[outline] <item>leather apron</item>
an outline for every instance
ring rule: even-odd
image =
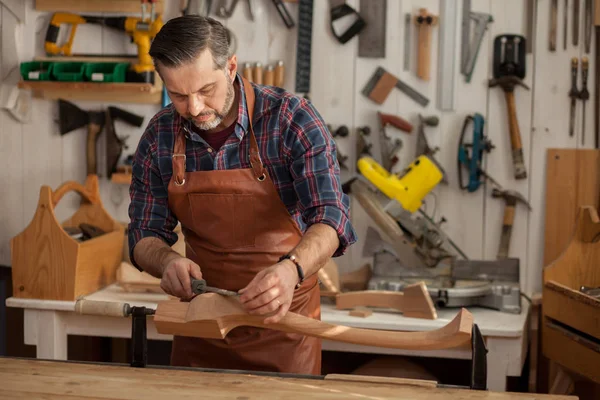
[[[176,134],[173,159],[173,174],[168,187],[169,206],[181,223],[186,245],[186,257],[199,264],[207,285],[237,291],[247,285],[258,272],[277,263],[280,257],[293,249],[301,240],[302,234],[280,197],[272,180],[262,163],[252,125],[255,94],[250,82],[243,78],[249,120],[248,131],[250,168],[190,172],[185,170],[186,139],[182,127]],[[170,364],[177,366],[309,374],[321,374],[321,339],[268,329],[242,326],[232,329],[224,340],[174,336]],[[295,291],[289,311],[320,320],[320,295],[317,274],[312,274]]]

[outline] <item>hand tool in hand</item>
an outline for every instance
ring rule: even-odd
[[[458,150],[458,176],[460,189],[470,192],[475,192],[483,182],[482,177],[488,179],[497,186],[497,182],[482,168],[483,162],[483,157],[486,152],[489,153],[495,147],[489,139],[484,134],[484,117],[476,112],[473,116],[466,116],[460,138]],[[470,144],[465,141],[465,137],[468,125],[471,121],[473,123],[472,140]],[[468,169],[468,183],[464,185],[463,174],[463,168]]]
[[[418,30],[418,47],[417,70],[417,76],[423,80],[428,81],[430,80],[430,64],[431,42],[431,32],[434,26],[438,25],[438,17],[428,12],[426,8],[421,8],[418,15],[414,19],[416,25]]]
[[[553,52],[556,51],[557,34],[558,14],[558,0],[551,0],[550,28],[549,33],[549,51]]]
[[[592,25],[593,4],[592,0],[585,0],[584,23],[584,43],[585,51],[588,55],[590,52],[591,43],[592,29]]]
[[[580,96],[579,92],[577,88],[578,73],[579,67],[579,61],[577,57],[573,57],[571,60],[571,88],[569,92],[569,96],[571,99],[570,109],[569,128],[569,136],[574,137],[574,130],[576,114],[576,103]]]
[[[596,2],[595,11],[595,17],[594,21],[595,27],[595,69],[596,73],[595,80],[595,93],[594,95],[595,99],[594,103],[595,128],[595,148],[598,149],[600,148],[600,82],[600,0]]]
[[[500,259],[508,258],[511,237],[513,224],[514,223],[515,209],[517,202],[520,202],[526,205],[529,210],[532,209],[528,201],[518,192],[510,190],[502,190],[495,187],[492,192],[492,197],[504,199],[505,205],[502,231],[497,258]]]
[[[423,107],[427,106],[429,102],[427,98],[417,91],[403,82],[380,66],[378,66],[374,73],[361,91],[362,94],[377,104],[383,104],[394,87],[398,88],[401,91]]]
[[[493,72],[494,78],[489,81],[489,87],[501,86],[505,94],[508,113],[510,138],[511,143],[514,172],[515,179],[525,179],[527,176],[523,153],[521,137],[516,111],[514,92],[515,86],[520,85],[529,91],[529,87],[523,83],[521,79],[525,78],[526,40],[522,35],[505,34],[497,36],[494,41],[494,51]]]
[[[573,36],[572,41],[574,46],[578,46],[579,32],[579,28],[580,6],[580,0],[574,0],[573,11],[573,28],[572,32]]]
[[[582,146],[584,143],[584,137],[586,129],[586,123],[585,125],[586,117],[586,103],[589,99],[590,95],[587,86],[588,82],[589,66],[589,62],[588,58],[584,56],[581,61],[582,67],[582,89],[579,93],[579,97],[582,101],[583,116],[582,117]],[[598,112],[598,110],[595,111]]]
[[[237,292],[227,290],[213,287],[207,285],[206,281],[203,279],[191,279],[192,292],[195,294],[201,294],[209,292],[214,293],[220,294],[226,296],[240,296]]]
[[[471,80],[477,58],[484,35],[488,28],[488,25],[493,22],[493,18],[490,14],[475,12],[469,12],[469,19],[474,20],[475,24],[474,36],[472,41],[470,41],[470,37],[465,38],[463,35],[463,41],[461,45],[463,55],[460,57],[465,59],[465,63],[463,67],[462,72],[466,79],[467,84]]]
[[[356,10],[346,3],[346,0],[329,0],[330,10],[330,27],[333,35],[339,43],[344,44],[346,43],[363,30],[366,25],[365,21],[362,17]],[[335,21],[336,21],[342,18],[348,19],[350,15],[354,20],[351,26],[343,33],[338,33],[334,27]]]

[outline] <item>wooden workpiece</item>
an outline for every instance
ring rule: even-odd
[[[437,319],[437,314],[433,302],[425,285],[422,281],[405,287],[403,292],[370,290],[341,293],[336,296],[336,307],[339,309],[347,309],[361,306],[366,307],[373,307],[394,309],[403,313],[405,317],[432,319]]]
[[[423,80],[428,81],[430,80],[431,35],[432,28],[438,24],[438,17],[428,12],[426,8],[419,9],[419,14],[414,17],[414,21],[417,26],[418,32],[418,43],[417,50],[418,54],[417,61],[417,76]]]
[[[133,13],[141,13],[141,4],[140,0],[87,0],[83,1],[79,0],[35,0],[35,9],[38,11],[56,11],[79,12],[110,12]],[[155,4],[155,13],[163,14],[163,0],[158,0]],[[150,11],[149,4],[146,9]]]
[[[412,379],[405,383],[396,379],[391,381],[371,379],[367,385],[360,377],[356,382],[338,375],[325,379],[307,379],[261,376],[237,373],[222,373],[172,369],[167,367],[137,368],[121,365],[117,365],[23,359],[0,357],[0,398],[23,399],[43,398],[47,400],[70,399],[93,399],[118,400],[125,399],[138,400],[216,398],[223,399],[265,400],[286,398],[335,399],[355,399],[437,400],[575,400],[573,396],[556,396],[505,392],[501,393],[452,388],[438,388],[425,381],[420,385]]]
[[[293,333],[298,333],[330,340],[363,345],[377,346],[386,348],[434,350],[464,347],[470,345],[473,322],[473,315],[463,308],[457,314],[453,320],[443,327],[436,330],[421,332],[396,332],[354,328],[329,324],[291,312],[288,312],[279,323],[263,324],[264,316],[250,315],[245,312],[237,298],[222,296],[212,292],[196,296],[191,302],[167,301],[159,303],[154,316],[154,322],[158,332],[163,334],[222,339],[234,328],[240,326],[249,326],[267,328]]]

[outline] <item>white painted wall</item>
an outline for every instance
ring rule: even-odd
[[[570,58],[584,55],[581,37],[579,47],[572,46],[570,34],[567,51],[562,48],[562,22],[558,25],[558,49],[554,54],[548,51],[550,0],[538,0],[533,54],[528,55],[526,83],[532,90],[517,89],[516,98],[528,176],[523,182],[513,178],[504,96],[500,89],[487,89],[487,81],[492,75],[493,38],[502,33],[526,34],[525,8],[527,0],[472,0],[472,10],[493,14],[494,19],[481,47],[472,83],[466,84],[458,69],[460,46],[456,50],[455,111],[441,113],[437,107],[438,69],[438,26],[433,33],[431,82],[420,81],[416,76],[416,31],[412,31],[411,71],[403,71],[404,14],[425,7],[435,14],[439,13],[439,0],[388,0],[386,59],[358,58],[357,38],[344,45],[338,44],[329,32],[328,1],[315,0],[313,34],[311,99],[327,122],[335,126],[345,124],[352,128],[369,124],[374,134],[373,154],[378,155],[376,111],[396,114],[417,125],[417,113],[440,116],[440,127],[427,130],[430,144],[442,147],[437,157],[449,175],[449,185],[436,188],[436,197],[427,200],[430,212],[437,203],[435,219],[446,216],[445,230],[470,258],[495,259],[503,216],[503,203],[492,198],[484,189],[472,194],[458,190],[456,163],[458,141],[464,117],[479,111],[486,119],[486,133],[497,147],[487,158],[487,168],[505,188],[520,191],[531,203],[533,210],[529,213],[520,205],[517,210],[510,256],[521,258],[522,288],[529,293],[540,290],[544,231],[545,150],[554,147],[581,147],[582,116],[579,102],[575,138],[568,137]],[[85,181],[85,133],[83,129],[61,137],[55,121],[58,117],[57,102],[35,99],[33,105],[34,118],[31,123],[21,125],[4,112],[0,112],[0,202],[0,263],[10,264],[9,239],[26,227],[35,212],[40,186],[49,185],[54,188],[67,180]],[[286,66],[285,88],[294,91],[296,29],[287,30],[269,0],[254,0],[256,22],[248,21],[245,1],[240,2],[232,18],[223,22],[238,36],[238,61],[269,63],[282,59]],[[424,109],[398,91],[394,91],[383,105],[378,106],[359,93],[379,64],[431,99],[429,106]],[[136,48],[124,35],[94,26],[80,26],[73,50],[80,53],[136,53]],[[34,11],[34,0],[26,0],[28,4],[26,24],[22,26],[20,62],[43,55],[43,42],[50,14]],[[127,221],[128,187],[114,184],[101,178],[102,202],[115,219]],[[345,271],[363,265],[362,244],[370,219],[357,203],[353,202],[352,217],[360,238],[358,243],[338,262]],[[417,136],[398,133],[405,144],[401,154],[402,166],[413,160]],[[3,48],[7,48],[14,19],[5,7],[0,7]],[[158,110],[158,106],[119,103],[117,98],[112,104],[146,116],[146,122]],[[78,198],[71,193],[58,205],[57,214],[60,220],[70,216],[77,207]],[[348,164],[353,166],[356,133],[338,140],[339,150],[349,156]],[[129,152],[134,150],[143,130],[117,124],[119,135],[128,135]],[[593,104],[589,102],[586,123],[586,147],[593,147]],[[165,20],[178,15],[179,0],[166,0]],[[100,109],[110,105],[94,102],[78,102],[83,109]],[[0,74],[4,78],[11,62],[3,51]],[[591,59],[589,88],[594,86],[594,65]],[[297,20],[297,5],[287,3],[292,14]],[[99,155],[103,152],[104,133],[100,139]],[[349,4],[358,7],[358,0],[348,0]],[[352,176],[344,172],[343,181]],[[557,20],[562,21],[562,7]],[[583,29],[583,6],[580,25]],[[461,11],[456,24],[460,25]],[[461,33],[457,31],[457,44]]]

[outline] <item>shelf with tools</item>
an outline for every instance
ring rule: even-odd
[[[35,9],[38,11],[57,11],[80,12],[110,12],[139,13],[141,9],[141,4],[140,0],[88,0],[84,1],[78,0],[35,0]],[[164,4],[164,0],[155,0],[155,12],[159,13],[163,13]]]
[[[106,102],[114,102],[148,104],[161,104],[163,85],[159,75],[155,72],[154,83],[134,82],[109,82],[77,81],[35,80],[28,80],[22,79],[18,84],[19,88],[32,90],[34,97],[51,100],[61,99],[72,100],[82,100]],[[125,57],[121,58],[85,57],[41,57],[35,59],[36,62],[76,61],[95,62],[131,62],[132,58]]]

